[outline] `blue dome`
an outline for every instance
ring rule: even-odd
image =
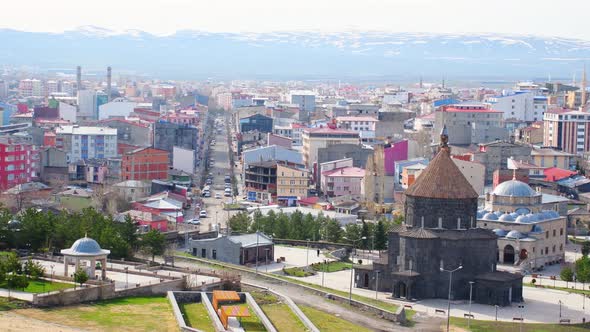
[[[482,218],[485,212],[486,211],[480,210],[478,210],[477,213],[477,218],[480,219]]]
[[[532,222],[539,221],[539,219],[537,215],[532,213],[530,213],[525,216],[527,217],[529,222]]]
[[[532,230],[531,232],[536,233],[543,233],[543,228],[539,225],[533,225]]]
[[[516,209],[515,213],[517,213],[521,215],[524,215],[530,213],[530,209],[526,208],[519,208],[517,209]]]
[[[499,218],[500,221],[507,221],[511,222],[515,220],[514,219],[510,214],[502,214]]]
[[[85,237],[75,241],[71,248],[67,249],[61,250],[62,253],[67,255],[92,256],[109,254],[111,251],[102,249],[97,242],[93,239]]]
[[[516,180],[512,180],[503,182],[496,187],[493,192],[494,195],[503,196],[526,197],[530,197],[534,196],[538,194],[527,184],[523,182]]]
[[[518,231],[514,230],[511,230],[506,236],[506,238],[518,239],[522,239],[526,237],[526,235]]]
[[[498,220],[498,218],[496,214],[488,212],[489,213],[486,213],[483,217],[484,220]]]
[[[510,212],[510,216],[511,216],[515,219],[519,217],[520,215],[520,214],[516,212],[512,212],[511,214]]]
[[[520,223],[525,223],[529,222],[529,218],[528,217],[524,215],[521,215],[516,218],[515,222]]]
[[[493,212],[495,215],[499,217],[504,214],[502,211],[497,211]]]
[[[494,229],[493,231],[497,236],[502,237],[506,236],[508,233],[509,232],[503,229]]]

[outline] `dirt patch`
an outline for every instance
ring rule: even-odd
[[[11,332],[33,331],[54,332],[83,332],[84,330],[47,322],[18,314],[14,312],[0,312],[0,331]]]

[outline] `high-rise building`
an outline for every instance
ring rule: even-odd
[[[543,145],[549,147],[554,147],[566,152],[573,154],[581,154],[590,150],[590,113],[565,109],[554,109],[546,112],[544,118],[544,136]]]
[[[75,126],[64,126],[56,128],[56,147],[66,151],[68,162],[72,163],[82,159],[107,158],[112,158],[117,156],[117,129],[102,127],[90,127],[74,125]]]
[[[318,161],[318,150],[321,148],[326,148],[332,145],[341,144],[359,144],[359,133],[349,130],[326,127],[319,128],[305,128],[302,135],[303,147],[303,163],[309,168],[313,167],[313,164]]]
[[[121,176],[122,180],[151,180],[158,179],[160,180],[167,179],[169,166],[170,163],[168,151],[147,147],[133,150],[128,152],[123,155],[121,165]]]
[[[313,112],[315,109],[315,94],[311,91],[295,90],[290,92],[290,103],[299,105],[301,110],[308,112]]]
[[[41,81],[36,79],[24,79],[19,82],[19,84],[18,88],[19,94],[23,97],[36,97],[43,96],[43,92],[42,85]]]
[[[97,119],[96,94],[93,90],[77,90],[78,114],[78,118],[85,120]]]

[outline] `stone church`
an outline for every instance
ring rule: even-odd
[[[355,266],[355,287],[373,289],[378,285],[379,291],[391,292],[394,298],[413,300],[432,298],[448,298],[449,274],[440,269],[453,270],[462,265],[461,269],[453,273],[451,298],[455,300],[469,299],[470,281],[474,282],[473,287],[473,300],[479,303],[503,306],[522,301],[522,275],[496,271],[497,251],[497,236],[490,230],[477,227],[478,195],[451,159],[447,131],[443,129],[439,151],[424,171],[405,193],[405,222],[390,231],[387,255],[371,265]]]

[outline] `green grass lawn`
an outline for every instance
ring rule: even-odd
[[[15,290],[31,293],[41,293],[45,292],[61,290],[61,289],[74,288],[74,284],[65,283],[57,282],[52,282],[45,280],[39,279],[41,280],[30,280],[28,286],[24,290],[20,289]],[[7,288],[6,283],[0,283],[0,288]]]
[[[252,332],[262,332],[266,331],[266,329],[258,317],[250,307],[246,304],[239,304],[239,306],[247,306],[249,312],[251,316],[249,317],[243,317],[239,318],[241,322],[241,324],[245,331]]]
[[[522,326],[522,332],[587,332],[590,328],[590,323],[582,324],[563,325],[553,324],[530,324],[524,323]],[[501,322],[477,320],[471,320],[471,326],[470,331],[475,332],[510,332],[519,331],[520,327],[520,323],[506,322]],[[466,329],[467,327],[467,319],[461,318],[451,317],[451,325]]]
[[[167,297],[129,297],[98,302],[93,304],[88,304],[47,309],[27,309],[17,310],[18,314],[44,321],[57,323],[87,330],[106,331],[179,331]]]
[[[371,331],[371,330],[330,314],[307,306],[300,305],[299,307],[303,312],[313,323],[320,331],[325,332],[341,332],[346,331],[363,332],[367,332]]]
[[[276,303],[272,304],[265,304],[260,306],[261,308],[277,330],[281,332],[293,332],[308,331],[298,317],[296,316],[288,305],[281,303]]]
[[[311,272],[299,267],[293,267],[291,268],[284,268],[283,271],[286,274],[290,276],[297,277],[305,277],[310,276],[315,274]]]
[[[212,322],[210,318],[204,305],[200,303],[189,303],[179,304],[180,309],[185,319],[185,322],[188,326],[193,327],[205,332],[214,332],[215,330],[213,327]]]
[[[279,299],[273,294],[269,292],[263,291],[253,291],[249,293],[254,299],[257,303],[259,305],[270,304],[274,304],[279,302]]]
[[[320,263],[312,264],[311,266],[315,271],[322,272],[336,272],[344,270],[349,270],[353,264],[349,263],[340,261],[331,261],[326,264],[324,263]]]

